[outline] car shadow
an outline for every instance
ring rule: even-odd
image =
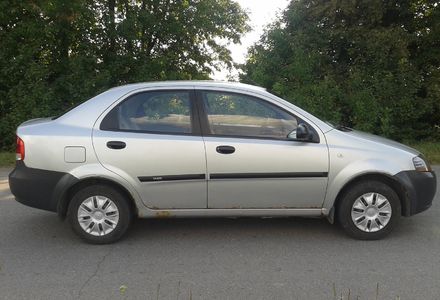
[[[196,218],[136,219],[124,238],[117,244],[132,243],[147,244],[157,242],[163,242],[170,243],[182,241],[193,241],[199,243],[203,241],[207,243],[214,240],[218,242],[239,241],[250,241],[256,238],[273,242],[289,239],[299,242],[310,242],[314,243],[319,241],[336,242],[356,241],[347,236],[337,224],[330,224],[325,218],[306,218],[296,217],[274,218],[259,218],[244,217],[240,218]],[[20,216],[21,221],[11,228],[10,236],[20,236],[30,242],[58,243],[74,244],[79,242],[78,237],[73,233],[67,220],[62,221],[56,215],[46,212],[35,212]],[[410,239],[420,234],[420,226],[423,225],[423,220],[414,220],[410,218],[402,218],[399,225],[387,239]]]
[[[293,236],[305,238],[314,238],[312,236],[340,238],[344,238],[343,233],[339,232],[339,228],[330,224],[326,219],[289,217],[287,218],[260,218],[243,217],[239,218],[180,218],[158,219],[139,219],[134,221],[129,234],[129,239],[135,239],[147,234],[150,239],[159,238],[166,236],[183,236],[188,237],[195,236],[199,238],[203,236],[208,238],[212,237],[239,238],[261,236],[270,236],[272,239],[277,237],[284,238],[288,236]]]

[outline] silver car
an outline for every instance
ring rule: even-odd
[[[428,163],[418,151],[387,139],[324,122],[294,105],[271,94],[259,87],[235,83],[177,81],[132,84],[111,89],[85,102],[61,116],[53,118],[30,120],[20,125],[17,130],[17,163],[9,178],[10,187],[17,201],[29,206],[55,212],[69,220],[75,232],[87,241],[94,243],[111,243],[122,237],[135,217],[146,218],[181,217],[285,217],[290,216],[325,217],[332,223],[336,220],[350,236],[360,239],[378,239],[387,235],[398,222],[401,216],[410,216],[430,208],[436,189],[436,178]]]

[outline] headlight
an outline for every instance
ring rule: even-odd
[[[430,166],[422,156],[418,156],[413,158],[413,163],[416,171],[423,172],[427,172],[431,171],[431,167]]]

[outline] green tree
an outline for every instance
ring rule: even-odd
[[[231,66],[232,62],[226,43],[238,43],[241,35],[249,29],[246,14],[237,3],[231,0],[183,0],[179,1],[165,0],[26,0],[20,1],[2,0],[0,7],[0,149],[8,149],[13,145],[15,128],[21,122],[30,118],[54,115],[110,87],[132,82],[177,79],[208,79],[214,69]]]
[[[440,110],[440,76],[440,2],[416,0],[394,1],[373,0],[369,1],[355,0],[299,0],[291,2],[279,21],[270,26],[260,40],[249,50],[247,63],[243,66],[242,81],[260,84],[325,119],[400,140],[405,139],[439,138]]]

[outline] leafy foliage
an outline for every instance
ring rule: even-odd
[[[357,0],[298,0],[291,2],[279,21],[270,26],[260,40],[249,50],[247,62],[243,67],[242,81],[261,85],[324,119],[397,139],[440,139],[440,1],[418,0],[390,1],[376,0],[367,1]]]
[[[132,82],[177,79],[207,79],[214,68],[231,66],[232,62],[226,43],[239,41],[241,34],[248,30],[247,16],[237,3],[231,0],[70,0],[25,0],[21,1],[3,0],[0,5],[0,149],[9,149],[14,142],[15,127],[23,121],[31,118],[54,115],[102,91],[114,86]]]

